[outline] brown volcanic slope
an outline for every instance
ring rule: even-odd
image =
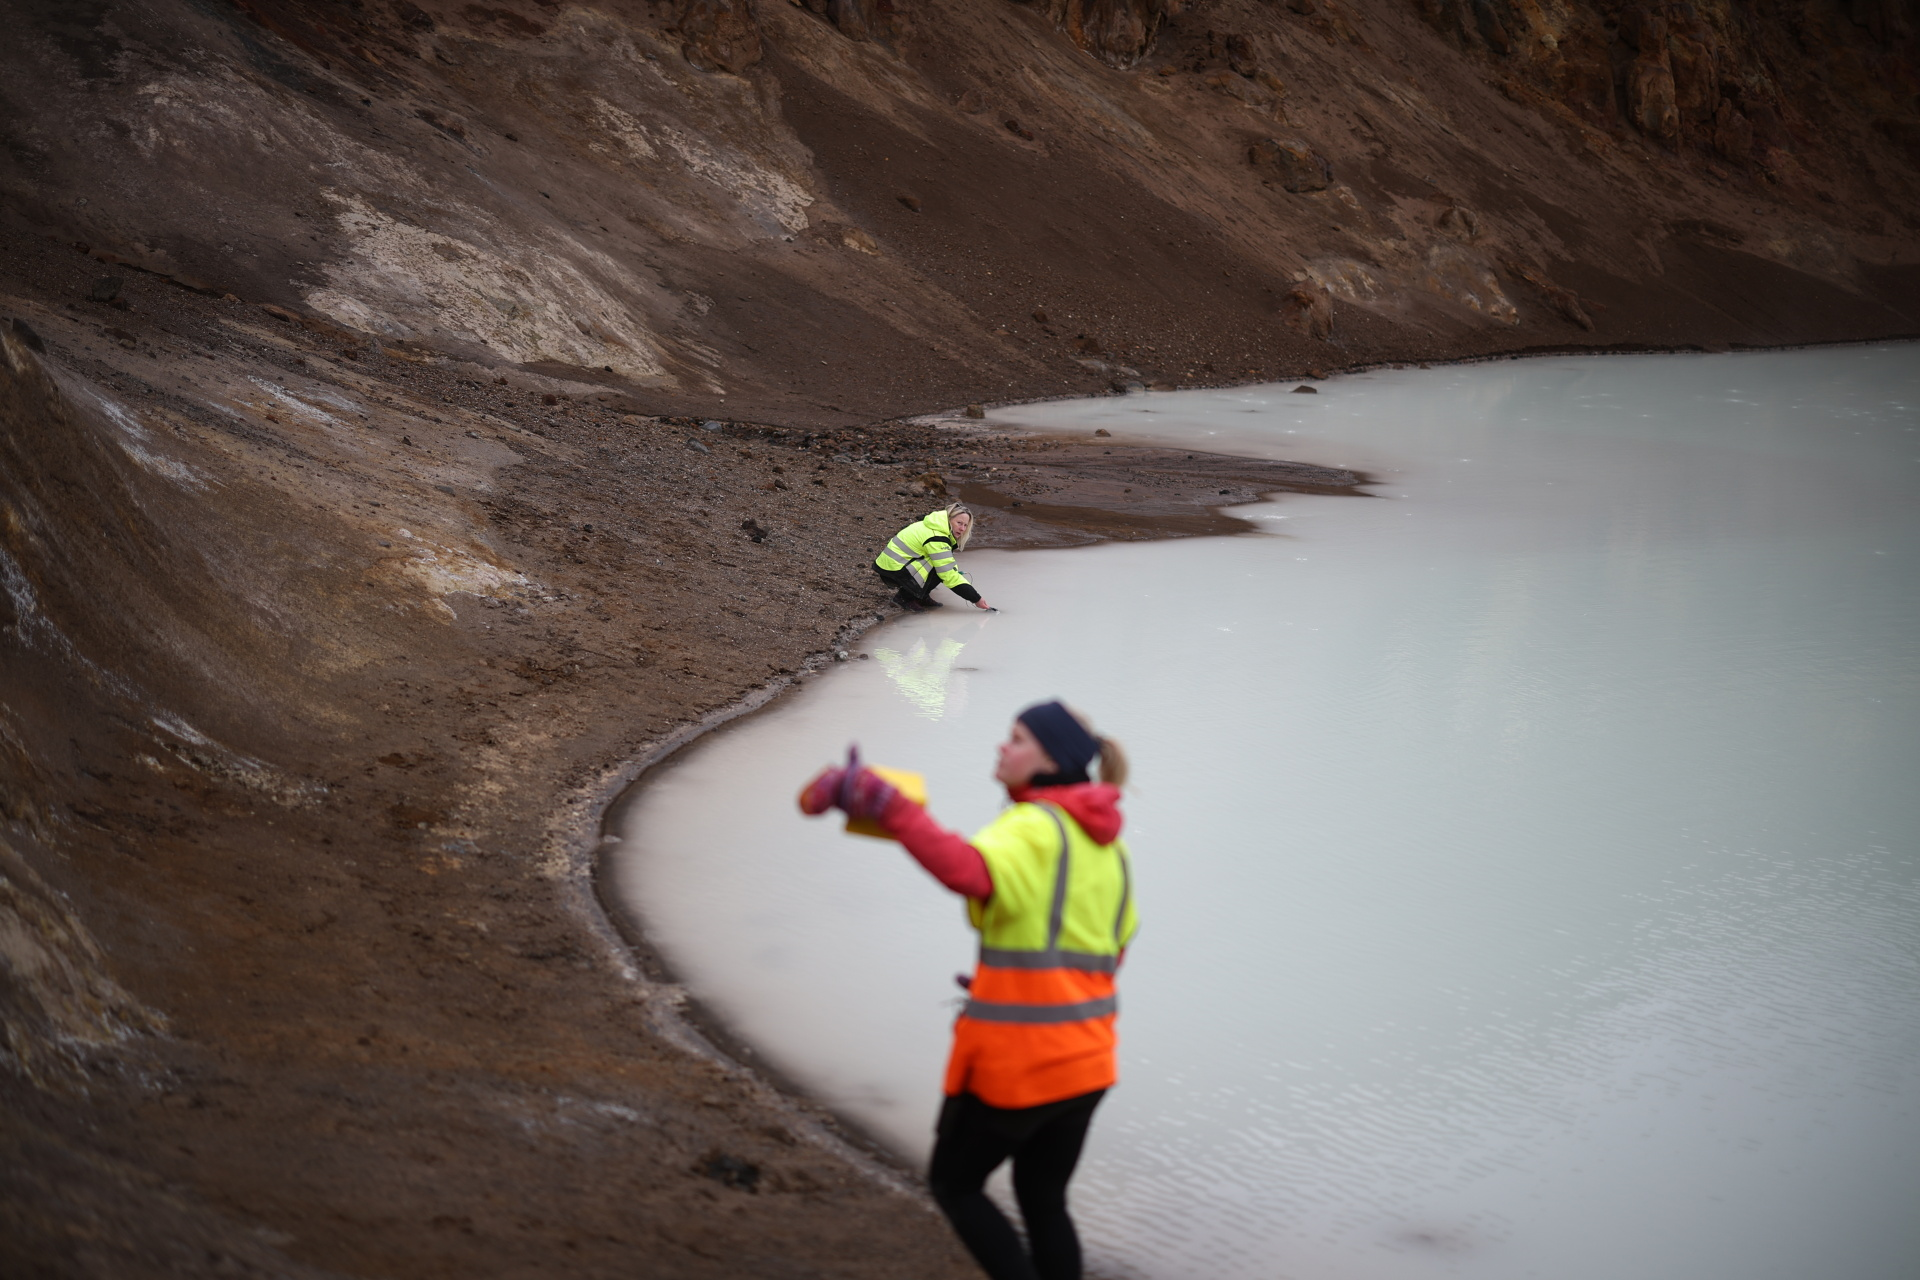
[[[690,3],[14,0],[1,53],[0,466],[0,1272],[9,1275],[963,1275],[967,1266],[925,1205],[818,1116],[689,1040],[674,987],[616,939],[591,894],[595,815],[624,777],[709,716],[811,668],[873,617],[872,542],[950,482],[993,507],[985,533],[1033,543],[1230,529],[1205,506],[1279,488],[1349,486],[1352,476],[994,440],[882,420],[966,403],[1545,348],[1769,344],[1920,331],[1920,126],[1913,8],[1882,0],[1753,6],[1120,0],[694,0]]]

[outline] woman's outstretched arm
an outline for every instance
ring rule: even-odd
[[[985,859],[975,847],[958,834],[943,827],[928,814],[924,808],[904,795],[896,793],[880,817],[881,823],[923,867],[946,887],[966,897],[984,900],[992,897],[993,883]]]
[[[850,777],[844,768],[827,768],[808,783],[799,796],[799,808],[808,815],[818,815],[838,806],[852,816],[874,819],[906,848],[917,861],[946,887],[965,896],[985,900],[993,895],[993,882],[983,855],[970,843],[939,825],[924,809],[872,770],[860,769]]]

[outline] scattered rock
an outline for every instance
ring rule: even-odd
[[[711,454],[712,450],[705,444],[697,440],[688,439],[687,445],[694,450],[703,454]]]
[[[99,303],[111,303],[118,297],[124,285],[124,278],[117,276],[104,276],[95,280],[88,292],[88,300]]]
[[[921,212],[921,202],[917,197],[905,194],[897,195],[898,202],[911,212],[917,213]]]
[[[451,486],[445,485],[435,485],[434,488],[438,491],[449,496],[458,496],[457,490]]]
[[[1293,390],[1293,394],[1317,394],[1317,388],[1303,384],[1296,386]]]
[[[724,1153],[714,1152],[705,1157],[697,1169],[701,1174],[733,1189],[754,1192],[762,1176],[758,1166],[740,1157]],[[835,660],[846,660],[846,651],[838,651]]]
[[[1111,437],[1111,432],[1104,428],[1097,428],[1094,433],[1095,436],[1105,438]]]
[[[1480,232],[1480,223],[1477,215],[1470,209],[1456,204],[1443,211],[1436,220],[1436,226],[1444,233],[1466,241],[1476,239]]]
[[[763,543],[769,535],[769,531],[760,526],[753,518],[749,517],[741,522],[740,528],[748,536],[750,540],[756,543]]]
[[[700,423],[702,429],[710,432],[723,430],[725,424],[718,420],[705,420]]]
[[[1016,119],[1009,118],[1004,121],[1005,129],[1024,140],[1033,140],[1035,135]]]
[[[880,246],[871,234],[860,228],[848,227],[842,233],[842,242],[845,247],[873,256],[880,255]]]
[[[983,406],[977,403],[967,405],[964,411],[966,417],[972,419],[983,419],[985,415]]]
[[[1031,314],[1031,318],[1037,323],[1043,325],[1050,323],[1048,315],[1043,309],[1036,308]]]
[[[1262,138],[1249,147],[1249,160],[1256,168],[1272,172],[1286,191],[1300,193],[1324,190],[1332,183],[1332,170],[1330,161],[1305,141],[1297,139]]]

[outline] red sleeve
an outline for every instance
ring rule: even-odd
[[[896,795],[883,816],[883,825],[919,863],[946,887],[967,897],[985,900],[993,895],[993,883],[985,861],[979,851],[959,835],[940,826],[922,807],[903,795]]]

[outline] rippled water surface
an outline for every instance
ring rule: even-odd
[[[696,748],[651,781],[628,810],[612,879],[695,991],[781,1069],[915,1159],[927,1151],[954,998],[972,949],[961,906],[892,846],[797,817],[794,790],[856,737],[871,759],[928,774],[935,814],[970,831],[996,812],[991,747],[1026,701],[1063,694],[1131,747],[1137,775],[1128,803],[1144,927],[1122,979],[1122,1084],[1102,1107],[1074,1198],[1094,1269],[1105,1276],[1386,1280],[1430,1276],[1583,1280],[1911,1280],[1920,1270],[1920,349],[1888,346],[1777,354],[1552,359],[1335,378],[1310,397],[1283,387],[1106,398],[1001,412],[1004,423],[1368,468],[1374,498],[1291,497],[1245,509],[1263,532],[1236,538],[963,557],[1000,615],[945,610],[873,632],[860,659]]]

